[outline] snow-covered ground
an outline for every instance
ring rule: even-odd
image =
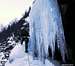
[[[45,62],[45,64],[44,64],[39,60],[33,60],[32,56],[31,56],[27,54],[25,54],[25,56],[21,58],[17,58],[10,63],[8,60],[6,64],[4,65],[6,66],[54,66],[54,64],[53,64],[46,59]],[[28,56],[29,56],[29,57],[28,58]]]
[[[10,54],[9,59],[6,63],[5,66],[54,66],[54,64],[48,60],[46,58],[45,63],[44,65],[43,62],[39,60],[33,60],[33,59],[32,55],[31,55],[27,53],[25,53],[24,48],[24,43],[23,45],[17,44],[13,49]]]

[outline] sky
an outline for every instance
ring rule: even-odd
[[[0,0],[0,26],[4,26],[3,27],[9,24],[11,24],[9,23],[16,19],[20,19],[22,16],[32,3],[33,0]]]

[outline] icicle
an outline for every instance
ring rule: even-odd
[[[65,40],[64,37],[64,33],[62,25],[61,16],[58,8],[57,1],[58,0],[36,0],[32,7],[29,17],[30,19],[30,23],[29,21],[30,25],[30,34],[29,45],[29,49],[28,47],[30,53],[31,52],[34,56],[34,52],[39,52],[38,53],[38,57],[42,60],[42,58],[46,58],[48,55],[48,47],[50,46],[52,53],[52,59],[54,57],[55,47],[55,43],[56,37],[57,35],[57,42],[62,55],[64,61],[64,57],[65,53],[64,50],[61,49],[65,49],[65,45],[63,40]],[[35,44],[37,46],[35,49]],[[36,50],[37,48],[37,51]]]

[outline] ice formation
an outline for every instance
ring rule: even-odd
[[[5,66],[54,66],[54,64],[53,64],[49,61],[47,57],[48,57],[48,49],[50,46],[52,54],[52,59],[54,59],[55,46],[56,42],[59,50],[60,50],[63,62],[64,60],[65,62],[66,47],[65,42],[64,31],[63,29],[61,16],[57,2],[57,0],[34,0],[34,2],[31,9],[28,20],[29,20],[30,30],[30,37],[28,45],[28,52],[31,54],[27,54],[25,53],[23,48],[24,46],[19,43],[19,44],[15,46],[13,50],[12,49],[11,53],[9,57],[9,59],[6,63]],[[11,61],[11,62],[8,61],[12,60]]]
[[[61,16],[57,2],[57,0],[35,0],[35,2],[33,4],[29,17],[30,21],[29,19],[30,29],[30,34],[29,45],[29,49],[28,47],[29,53],[30,53],[34,56],[32,57],[35,57],[35,55],[39,55],[37,57],[41,60],[45,61],[43,60],[48,57],[48,47],[50,46],[52,54],[52,59],[54,58],[55,46],[55,42],[57,42],[58,47],[60,50],[63,62],[64,60],[65,62],[65,55],[66,51],[65,53],[66,49],[65,42],[64,31],[63,29]]]

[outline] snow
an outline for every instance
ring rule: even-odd
[[[7,60],[7,64],[6,62],[5,66],[54,66],[54,64],[53,64],[47,60],[46,60],[44,65],[40,60],[33,60],[32,56],[28,55],[29,54],[25,54],[25,56],[21,58],[17,58],[11,63],[10,64]],[[29,60],[28,61],[28,56],[29,56]]]
[[[0,62],[4,56],[3,52],[0,52]]]
[[[54,66],[54,64],[52,64],[52,63],[46,59],[45,64],[43,64],[43,62],[39,60],[33,60],[33,56],[27,53],[25,53],[25,51],[24,51],[24,45],[22,45],[18,43],[15,47],[12,49],[11,53],[10,53],[9,60],[6,63],[5,66]],[[11,60],[12,60],[12,61]],[[10,61],[11,61],[11,62]]]
[[[17,44],[13,49],[13,51],[12,49],[10,55],[9,60],[14,60],[12,59],[24,57],[25,53],[24,51],[25,47],[24,49],[24,43],[22,46],[19,41]]]

